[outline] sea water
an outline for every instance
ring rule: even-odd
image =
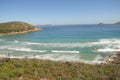
[[[2,56],[8,54],[8,52],[11,57],[21,57],[26,56],[30,58],[34,58],[45,59],[63,61],[75,61],[94,62],[104,62],[107,57],[112,54],[118,51],[120,51],[120,25],[51,25],[49,26],[37,26],[42,28],[44,29],[40,31],[23,34],[6,35],[0,36],[0,55]]]

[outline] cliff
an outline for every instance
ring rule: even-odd
[[[18,21],[14,21],[12,22],[0,23],[0,34],[11,34],[24,33],[31,32],[35,31],[42,30],[41,28],[37,28],[37,27],[27,23]]]

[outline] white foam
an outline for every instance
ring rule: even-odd
[[[120,49],[120,44],[115,44],[117,45],[113,45],[113,49],[114,48]]]
[[[94,45],[103,45],[101,49],[101,47],[96,50],[95,52],[115,52],[120,51],[120,39],[100,39],[99,42],[93,42]]]
[[[50,60],[57,61],[80,61],[80,59],[78,55],[71,55],[61,54],[63,55],[57,54],[46,54],[42,55],[39,55],[35,56],[35,58],[40,59]]]
[[[38,43],[30,42],[26,42],[23,44],[32,45],[37,45],[47,47],[45,46],[49,47],[47,46],[56,47],[80,47],[91,46],[91,44],[87,43]]]
[[[19,41],[18,40],[14,40],[14,43],[18,43]]]
[[[0,49],[4,49],[8,47],[6,46],[1,46]]]
[[[39,45],[41,43],[29,42],[22,42],[30,45]]]
[[[46,46],[59,47],[89,47],[101,45],[107,45],[114,44],[112,45],[120,44],[120,39],[101,39],[95,42],[87,42],[79,43],[81,42],[71,43],[42,43],[28,42],[22,42],[25,44],[29,45],[33,45]]]
[[[99,42],[108,43],[120,43],[120,39],[114,39],[116,38],[112,39],[100,39]]]
[[[115,52],[120,51],[120,49],[107,48],[103,48],[105,49],[98,49],[97,52]]]
[[[54,57],[57,55],[53,54],[45,54],[43,55],[38,55],[34,58],[41,59],[50,60],[54,60],[58,59]]]
[[[120,39],[101,39],[95,42],[91,42],[91,45],[93,46],[102,45],[106,45],[104,46],[109,45],[114,44],[112,45],[120,44]]]
[[[26,42],[20,42],[21,44],[22,45],[24,44],[24,47],[19,47],[21,46],[17,47],[14,47],[17,45],[12,46],[14,45],[8,46],[0,46],[0,49],[4,49],[13,50],[19,51],[34,52],[47,52],[47,50],[34,50],[30,48],[31,47],[28,48],[25,47],[26,46],[28,47],[30,44],[30,46],[35,45],[35,46],[39,45],[37,46],[52,47],[66,47],[70,48],[73,47],[71,48],[80,47],[86,47],[99,46],[101,47],[97,47],[96,51],[99,52],[113,52],[120,51],[120,39],[100,39],[100,40],[93,42],[77,43],[42,43]],[[88,61],[81,59],[80,59],[78,54],[59,54],[62,53],[80,53],[79,51],[73,50],[74,51],[67,50],[69,51],[65,50],[67,51],[59,50],[51,50],[51,53],[50,54],[38,55],[34,56],[36,57],[32,56],[28,56],[28,58],[32,58],[45,59],[57,61],[76,61],[88,63],[102,63],[106,62],[103,60],[105,60],[102,56],[98,55],[97,55],[93,61]],[[25,58],[22,56],[11,56],[11,58]],[[14,42],[17,43],[20,41],[15,40]]]
[[[50,52],[59,53],[79,53],[79,51],[63,51],[53,50]]]
[[[25,45],[25,44],[28,45],[33,45],[46,46],[59,47],[89,47],[101,45],[107,45],[114,44],[112,45],[120,44],[120,39],[100,39],[100,40],[93,42],[87,42],[79,43],[81,42],[71,43],[43,43],[29,42],[19,42],[21,43]],[[14,43],[18,43],[19,41],[18,40],[14,40]],[[0,40],[2,40],[1,38]]]
[[[67,55],[62,55],[60,56],[55,60],[60,61],[82,61],[79,57],[78,55],[69,55],[65,56]]]
[[[20,51],[33,52],[46,52],[46,50],[32,50],[29,48],[8,48],[8,50],[13,50]]]
[[[96,59],[92,61],[88,61],[81,59],[80,59],[78,55],[73,55],[75,56],[71,55],[73,56],[68,55],[70,56],[66,55],[68,56],[64,55],[62,55],[56,58],[55,55],[56,54],[44,54],[46,55],[42,55],[30,56],[25,57],[27,56],[11,56],[13,55],[8,56],[4,55],[0,55],[0,57],[6,58],[10,57],[8,58],[17,58],[21,59],[26,58],[31,58],[42,59],[47,60],[58,61],[67,62],[65,61],[71,62],[75,62],[73,61],[77,62],[81,62],[91,64],[96,64],[105,63],[105,61],[101,61],[100,59],[102,58],[100,56],[96,56],[100,58],[97,59],[96,57]]]
[[[0,41],[3,41],[3,39],[0,39]]]

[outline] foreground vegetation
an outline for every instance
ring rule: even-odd
[[[0,80],[120,80],[120,64],[116,64],[113,62],[108,64],[104,64],[98,65],[99,64],[94,65],[82,63],[72,62],[59,62],[46,60],[30,59],[17,59],[1,58],[0,61]]]
[[[36,27],[30,24],[23,22],[18,21],[14,21],[12,22],[0,23],[0,33],[6,33],[17,32],[21,32],[26,31],[38,29]]]

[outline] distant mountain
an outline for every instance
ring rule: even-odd
[[[35,25],[38,26],[52,26],[52,24],[45,24],[43,25]]]
[[[13,22],[0,23],[0,34],[11,34],[24,33],[36,31],[41,30],[41,28],[37,28],[37,27],[27,23],[18,21],[11,21]]]
[[[115,22],[117,23],[113,23],[116,24],[120,24],[120,22]]]

